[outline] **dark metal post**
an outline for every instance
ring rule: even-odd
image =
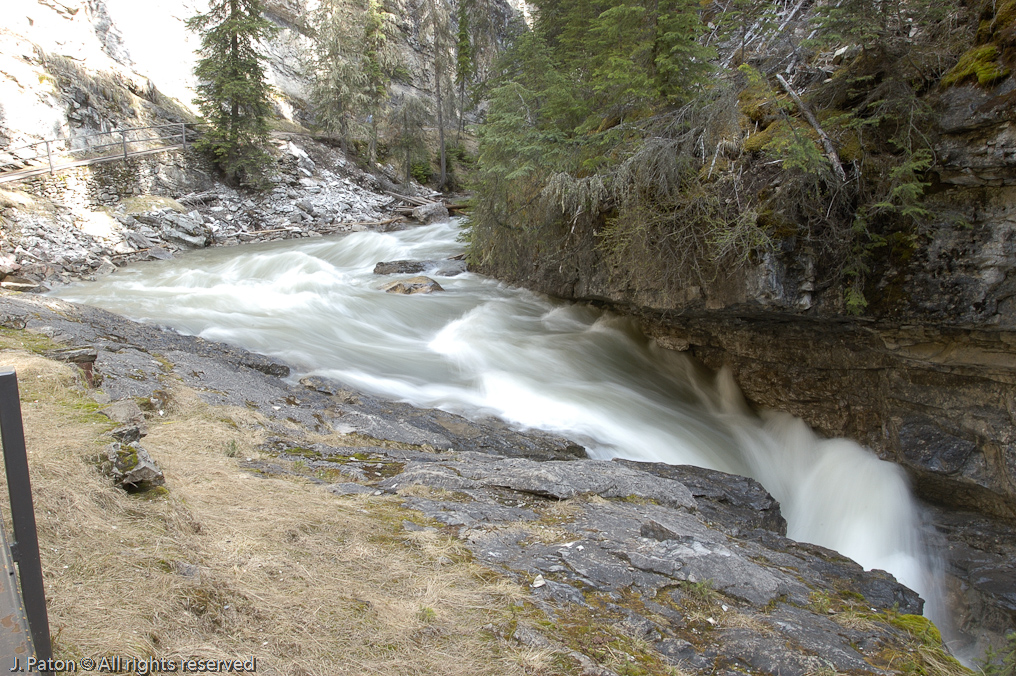
[[[15,543],[12,553],[18,567],[25,609],[32,634],[37,657],[41,659],[51,659],[52,653],[35,518],[31,489],[17,379],[15,372],[1,372],[0,377],[0,440],[2,444],[10,501]]]
[[[127,158],[127,150],[126,131],[121,131],[122,142],[123,156],[126,161]]]
[[[48,139],[45,143],[47,152],[47,156],[49,165],[49,168],[51,176],[54,174],[54,170],[51,151],[50,142]]]

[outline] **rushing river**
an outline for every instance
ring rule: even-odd
[[[850,441],[818,439],[802,421],[782,413],[752,414],[729,374],[706,375],[685,355],[656,347],[624,319],[587,307],[556,301],[473,274],[437,278],[447,292],[403,297],[378,290],[386,279],[371,274],[377,261],[442,259],[462,252],[457,225],[445,223],[392,233],[360,232],[337,238],[292,240],[279,243],[197,251],[173,260],[126,267],[101,281],[58,290],[62,298],[105,308],[138,320],[172,326],[181,332],[238,345],[284,360],[295,367],[294,378],[312,374],[335,378],[354,387],[426,407],[435,407],[468,415],[493,414],[524,426],[560,433],[586,446],[591,456],[696,465],[757,478],[781,503],[791,538],[831,547],[869,568],[885,569],[926,598],[926,613],[943,622],[933,562],[922,543],[919,515],[901,470]]]

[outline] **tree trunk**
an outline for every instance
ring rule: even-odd
[[[411,151],[409,137],[408,115],[404,108],[403,113],[404,126],[403,133],[403,137],[405,145],[405,164],[406,180],[405,182],[407,189],[411,182]]]
[[[371,113],[371,136],[369,144],[369,163],[371,167],[375,166],[377,154],[377,140],[378,136],[377,131],[377,111]]]
[[[438,187],[439,191],[444,191],[446,186],[447,178],[445,140],[442,108],[443,104],[441,90],[441,74],[438,68],[438,60],[435,56],[436,86],[436,98],[440,152],[440,178]]]
[[[229,125],[228,166],[232,166],[232,162],[238,143],[238,130],[240,117],[239,100],[234,96],[231,100],[231,111]],[[230,48],[231,68],[236,69],[239,58],[239,51],[238,34],[234,31],[230,38]],[[230,16],[233,22],[240,22],[238,0],[230,0]],[[228,170],[232,173],[233,169]]]
[[[465,103],[464,99],[465,89],[465,80],[464,78],[460,81],[459,90],[459,122],[456,141],[457,144],[461,144],[461,139],[464,128],[464,121]]]

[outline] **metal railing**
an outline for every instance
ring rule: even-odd
[[[199,133],[196,128],[204,124],[184,122],[150,126],[128,128],[62,139],[47,139],[24,145],[0,150],[0,175],[48,168],[51,175],[64,163],[75,159],[98,160],[126,159],[132,154],[145,150],[160,150],[186,145],[188,141],[196,139]],[[116,147],[120,152],[103,154],[104,149]],[[103,143],[91,143],[92,139],[105,138],[111,141]],[[144,131],[155,131],[154,135],[138,135]],[[175,143],[160,143],[170,141]]]
[[[28,623],[35,655],[40,660],[50,660],[52,655],[48,620],[34,509],[33,504],[17,378],[15,372],[1,372],[0,377],[0,432],[9,497],[14,540],[9,546],[10,557],[17,565],[24,613]],[[13,569],[8,577],[13,581]]]

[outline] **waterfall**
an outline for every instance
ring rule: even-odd
[[[302,240],[193,252],[177,259],[129,266],[100,281],[57,290],[60,297],[109,309],[139,320],[171,326],[182,332],[239,345],[283,360],[295,367],[294,378],[312,375],[331,377],[356,388],[426,407],[436,407],[469,416],[495,415],[519,425],[558,433],[584,445],[592,457],[689,464],[750,476],[761,482],[781,503],[791,538],[835,549],[866,567],[884,569],[921,594],[933,619],[945,623],[934,559],[923,545],[920,516],[901,469],[849,440],[819,438],[800,420],[783,413],[750,411],[729,372],[707,373],[686,355],[659,348],[628,320],[581,305],[563,303],[469,273],[438,279],[446,291],[424,296],[389,295],[378,289],[385,279],[371,274],[377,261],[441,259],[462,252],[457,224],[445,223],[393,233],[362,232],[331,239]]]

